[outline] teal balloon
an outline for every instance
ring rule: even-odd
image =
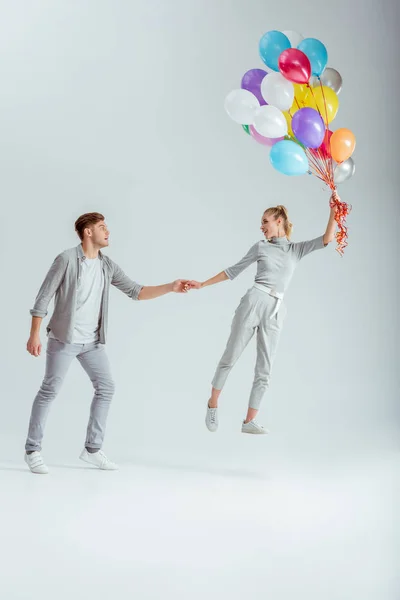
[[[306,38],[300,42],[297,48],[303,52],[309,59],[311,64],[312,74],[314,76],[319,77],[325,69],[328,61],[328,55],[327,50],[323,43],[317,39],[313,38]]]
[[[287,36],[279,31],[273,30],[264,34],[259,43],[259,53],[264,63],[272,70],[279,72],[278,60],[281,53],[285,50],[291,48],[291,44]]]
[[[289,140],[283,140],[278,142],[271,148],[270,155],[270,161],[273,167],[278,171],[286,175],[292,176],[297,175],[302,175],[308,172],[309,168],[308,160],[303,148],[294,142]]]

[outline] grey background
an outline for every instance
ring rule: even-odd
[[[187,596],[188,585],[194,598],[240,596],[248,589],[281,597],[390,599],[398,598],[398,536],[393,522],[398,463],[398,204],[399,6],[394,2],[267,2],[259,0],[12,1],[0,2],[0,98],[1,288],[0,503],[5,543],[1,561],[7,598],[32,598],[39,588],[52,597],[70,593],[71,586],[87,587],[99,596],[136,584],[147,599],[171,591],[174,598]],[[223,113],[223,100],[248,68],[261,67],[257,41],[267,29],[293,29],[322,40],[329,50],[329,64],[342,72],[344,83],[335,127],[347,126],[357,134],[356,176],[339,190],[354,209],[349,219],[349,245],[342,260],[332,246],[305,259],[299,267],[286,298],[288,313],[270,388],[259,417],[272,433],[264,440],[239,434],[252,380],[255,353],[252,345],[236,366],[221,397],[220,432],[210,436],[203,423],[211,378],[227,339],[233,312],[253,279],[254,267],[235,280],[200,292],[135,304],[113,289],[108,347],[117,386],[104,449],[125,467],[111,485],[101,474],[77,469],[92,394],[90,382],[76,363],[51,411],[43,452],[53,471],[47,480],[31,478],[21,460],[31,405],[43,376],[45,357],[34,359],[26,351],[31,305],[54,255],[78,242],[73,231],[74,220],[85,211],[103,211],[111,230],[110,256],[135,280],[152,285],[183,277],[205,279],[237,261],[260,236],[259,221],[264,208],[284,202],[294,224],[294,241],[323,234],[328,216],[328,194],[313,177],[287,178],[272,170],[265,150],[252,141]]]
[[[118,389],[110,417],[106,449],[116,459],[250,467],[283,461],[364,461],[396,447],[396,402],[399,388],[398,359],[398,158],[398,6],[393,2],[336,2],[325,6],[320,2],[202,1],[31,1],[1,2],[0,37],[0,121],[2,224],[1,248],[3,341],[1,348],[2,389],[0,431],[3,456],[21,459],[31,403],[43,376],[44,355],[35,361],[25,350],[30,324],[29,310],[43,277],[56,253],[77,243],[72,224],[81,213],[94,210],[104,213],[112,233],[109,254],[133,278],[150,286],[181,277],[206,279],[238,260],[259,237],[259,220],[265,207],[284,202],[294,224],[293,240],[308,239],[324,233],[328,214],[328,194],[314,177],[287,178],[271,169],[266,151],[247,137],[223,112],[224,95],[239,85],[243,72],[263,65],[258,57],[258,39],[268,29],[293,29],[322,40],[329,50],[329,64],[340,71],[345,81],[334,127],[350,127],[357,136],[356,176],[340,188],[343,199],[354,205],[349,221],[349,247],[341,260],[333,245],[303,260],[287,295],[288,314],[270,389],[259,417],[273,432],[266,444],[255,448],[238,434],[253,376],[254,348],[249,348],[232,374],[221,400],[221,432],[212,438],[203,426],[204,410],[214,369],[223,351],[235,306],[252,281],[254,269],[250,269],[237,280],[184,297],[172,296],[135,304],[113,289],[108,348]],[[46,456],[75,456],[83,443],[92,386],[76,363],[50,415],[45,441]]]

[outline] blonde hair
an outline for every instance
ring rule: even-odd
[[[276,207],[270,207],[263,213],[272,216],[275,220],[281,218],[283,222],[284,231],[287,238],[289,240],[292,232],[293,226],[289,219],[287,210],[285,206],[281,205],[277,205]]]

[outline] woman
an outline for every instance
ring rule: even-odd
[[[198,289],[237,277],[248,266],[257,261],[257,272],[254,285],[243,297],[235,313],[229,339],[224,353],[217,367],[212,384],[212,392],[207,406],[206,423],[208,430],[214,433],[218,427],[218,400],[223,387],[232,368],[255,333],[257,334],[257,356],[254,381],[251,391],[247,415],[242,424],[242,433],[259,434],[269,433],[256,420],[261,401],[269,384],[271,369],[278,343],[286,310],[282,301],[299,260],[315,250],[325,247],[333,241],[336,226],[335,217],[336,209],[331,202],[331,209],[328,224],[324,235],[309,241],[294,243],[290,241],[292,227],[285,207],[281,205],[269,208],[263,214],[261,226],[265,239],[256,243],[238,263],[203,283],[192,280],[189,284],[192,289]],[[337,198],[334,191],[331,201]]]

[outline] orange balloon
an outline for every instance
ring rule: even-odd
[[[348,159],[353,153],[355,148],[356,142],[355,136],[350,130],[345,128],[342,128],[335,131],[330,138],[330,142],[331,156],[337,163],[341,163]]]

